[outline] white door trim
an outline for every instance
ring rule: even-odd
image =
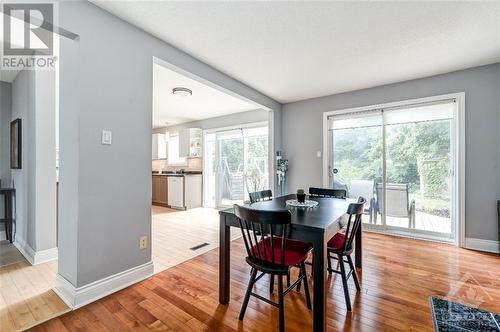
[[[328,187],[329,179],[329,153],[330,149],[329,142],[328,119],[330,116],[351,113],[404,106],[414,104],[434,102],[449,99],[455,99],[457,104],[457,113],[455,119],[456,126],[455,135],[455,155],[456,165],[454,165],[456,195],[454,204],[455,208],[454,212],[457,218],[455,233],[455,244],[461,247],[466,247],[465,234],[465,138],[465,92],[457,92],[448,94],[384,103],[344,109],[328,111],[323,113],[323,185]]]

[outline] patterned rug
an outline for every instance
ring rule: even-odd
[[[430,301],[434,323],[435,331],[440,332],[462,332],[469,331],[500,332],[500,314],[491,313],[483,310],[467,306],[457,303],[434,297],[430,297]]]

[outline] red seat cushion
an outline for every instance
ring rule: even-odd
[[[345,235],[346,234],[338,232],[340,233],[336,233],[329,241],[328,240],[327,247],[334,250],[339,250],[343,249],[343,247],[345,239]]]
[[[284,265],[291,266],[299,264],[306,260],[308,254],[312,248],[310,244],[305,242],[286,238],[285,244],[285,252]],[[271,238],[267,237],[264,241],[259,241],[258,245],[253,245],[253,251],[256,257],[259,257],[269,263],[281,265],[281,259],[282,253],[281,251],[282,237],[273,237],[274,242],[273,246],[274,250],[274,262],[272,261]],[[259,254],[259,249],[260,251],[260,257]]]

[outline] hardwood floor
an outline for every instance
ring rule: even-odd
[[[0,268],[0,331],[9,331],[22,330],[54,317],[61,315],[69,310],[65,303],[56,295],[52,289],[57,271],[57,261],[53,261],[33,266],[24,259],[22,261]]]
[[[496,312],[500,312],[500,256],[466,250],[443,244],[394,237],[370,233],[364,233],[364,269],[360,272],[362,291],[356,295],[353,280],[349,281],[353,307],[353,313],[346,312],[340,277],[335,276],[329,277],[328,328],[332,331],[433,331],[428,297],[432,295],[443,297]],[[34,328],[33,331],[115,331],[136,330],[195,331],[199,330],[214,331],[268,331],[277,329],[277,309],[252,297],[243,323],[237,319],[249,274],[249,268],[244,261],[244,251],[241,238],[233,242],[231,273],[231,301],[228,306],[218,305],[218,251],[215,249],[162,272],[150,278],[75,311],[60,316]],[[293,291],[285,297],[286,325],[288,331],[311,331],[311,313],[306,308],[304,294]],[[263,295],[268,295],[268,279],[263,278],[256,286],[256,291]]]
[[[6,332],[20,330],[30,327],[69,311],[69,309],[64,303],[52,290],[57,272],[57,260],[32,267],[13,245],[4,241],[0,243],[0,265],[7,264],[9,265],[0,267],[0,332]],[[154,262],[155,274],[159,272],[204,253],[217,247],[219,234],[218,229],[219,220],[217,211],[213,209],[194,209],[186,211],[181,211],[154,206],[152,210],[152,258]],[[190,250],[190,248],[205,242],[210,244],[197,250]],[[235,230],[233,238],[239,237],[239,230]]]

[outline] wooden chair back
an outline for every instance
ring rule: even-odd
[[[285,252],[286,248],[287,230],[290,226],[291,222],[291,215],[288,210],[268,211],[256,210],[234,204],[234,211],[239,223],[247,253],[247,260],[252,266],[262,270],[271,269],[273,264],[275,267],[284,266]],[[275,256],[275,246],[279,246],[281,254],[279,258]],[[280,229],[279,234],[275,234],[276,228]]]
[[[342,247],[342,252],[348,252],[352,250],[353,246],[352,246],[356,233],[361,225],[362,217],[364,210],[364,205],[366,201],[363,197],[359,197],[358,202],[349,204],[347,211],[348,216],[348,220],[347,224],[345,228],[345,232],[344,243]]]
[[[332,189],[322,188],[310,187],[309,190],[309,195],[315,197],[327,197],[345,199],[347,194],[346,190],[342,189]]]
[[[249,193],[250,203],[253,203],[266,200],[270,200],[272,197],[272,191],[270,190],[262,190],[264,191],[260,191]]]

